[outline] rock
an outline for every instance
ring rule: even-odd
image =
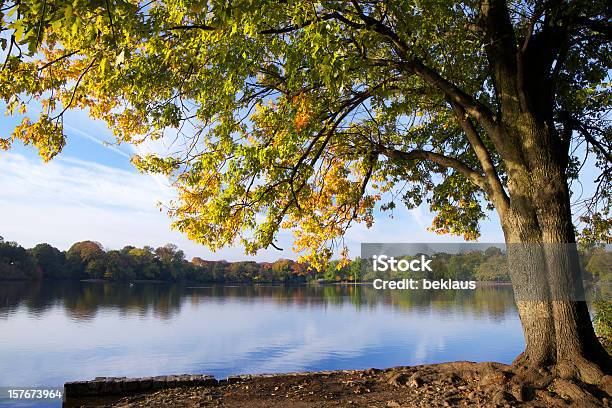
[[[482,376],[478,384],[482,386],[495,385],[504,385],[507,381],[507,377],[505,372],[499,371],[491,371]]]
[[[459,404],[462,398],[452,397],[444,400],[443,403],[444,406],[447,407],[455,406]]]
[[[608,375],[605,375],[602,379],[601,383],[599,385],[600,389],[607,393],[610,396],[612,396],[612,376]]]
[[[397,401],[391,400],[386,402],[386,407],[391,408],[401,408],[401,406]]]
[[[449,390],[444,393],[444,397],[447,398],[453,397],[457,395],[458,394],[458,390],[454,389],[450,389],[452,390]]]
[[[408,379],[408,385],[413,388],[417,388],[421,387],[424,383],[423,379],[419,375],[415,373]]]
[[[388,379],[388,383],[394,386],[398,387],[405,386],[408,382],[410,380],[410,376],[408,374],[400,372],[396,372],[391,375]]]
[[[232,384],[240,383],[246,379],[242,376],[240,375],[234,375],[232,376],[228,376],[227,379],[227,383]]]
[[[447,381],[451,383],[455,383],[460,380],[460,378],[456,373],[450,372],[452,373],[449,373],[446,379]]]
[[[509,401],[513,400],[513,396],[505,391],[500,389],[499,389],[494,392],[490,395],[492,405],[506,405]]]
[[[354,391],[355,394],[359,394],[368,393],[371,391],[369,389],[362,385],[359,385]]]
[[[365,370],[362,372],[366,375],[370,375],[369,376],[377,374],[381,372],[382,370],[375,368],[370,368]]]
[[[510,392],[514,398],[518,401],[523,402],[531,401],[535,395],[534,390],[530,387],[524,384],[513,384],[510,388]]]

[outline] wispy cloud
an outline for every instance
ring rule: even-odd
[[[13,152],[2,152],[0,156],[0,184],[4,190],[0,197],[0,235],[26,246],[32,246],[40,242],[47,242],[65,250],[74,242],[87,239],[99,241],[108,248],[120,248],[128,244],[138,246],[149,245],[158,246],[172,241],[183,249],[189,257],[200,256],[209,259],[241,260],[248,258],[241,247],[228,248],[213,254],[202,246],[187,240],[185,236],[170,228],[171,221],[165,212],[159,209],[157,202],[166,203],[174,197],[175,192],[164,178],[153,177],[126,170],[64,156],[59,157],[46,164],[34,157],[29,157]],[[425,230],[426,215],[421,210],[417,212],[400,209],[393,219],[380,215],[372,228],[368,229],[362,224],[357,224],[349,230],[345,240],[353,256],[359,255],[361,242],[458,242],[460,238],[436,235]],[[286,231],[280,234],[278,246],[286,249],[281,252],[271,249],[258,254],[254,259],[263,260],[274,260],[280,258],[296,258],[291,251],[291,234]],[[494,224],[488,222],[482,242],[500,242],[500,234]]]
[[[64,123],[64,129],[69,131],[69,133],[75,134],[78,136],[83,137],[87,139],[103,146],[111,150],[121,156],[125,157],[129,159],[131,155],[122,150],[110,141],[105,140],[88,132],[82,130],[69,124]]]
[[[210,259],[238,260],[247,258],[240,247],[226,249],[213,254],[202,246],[189,241],[181,234],[170,229],[170,218],[155,204],[169,201],[175,194],[171,187],[146,175],[67,157],[60,157],[45,165],[35,158],[29,158],[17,153],[0,153],[0,184],[4,188],[0,198],[0,234],[7,239],[16,241],[25,246],[32,246],[40,242],[47,242],[65,250],[74,242],[87,239],[99,241],[108,248],[120,248],[126,245],[162,245],[168,242],[173,242],[183,249],[189,257],[198,256]],[[280,256],[276,250],[261,254],[260,259],[275,259]]]

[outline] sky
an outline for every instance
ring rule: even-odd
[[[66,113],[64,121],[67,144],[61,154],[48,163],[43,163],[34,148],[15,144],[9,151],[0,151],[0,235],[6,240],[15,241],[27,248],[43,241],[66,251],[74,242],[85,240],[99,241],[106,249],[119,249],[126,245],[142,246],[147,245],[157,247],[171,242],[183,249],[188,259],[197,256],[205,259],[234,261],[241,260],[271,261],[281,258],[296,258],[291,250],[292,234],[284,230],[279,234],[278,245],[283,251],[273,249],[262,251],[255,256],[247,256],[241,246],[225,248],[214,253],[203,246],[190,241],[179,232],[171,229],[171,220],[157,204],[167,202],[174,197],[174,190],[163,177],[141,174],[130,164],[129,157],[137,151],[132,145],[110,146],[102,142],[113,142],[113,136],[104,123],[90,119],[85,111],[71,111]],[[376,214],[374,226],[369,229],[357,223],[348,232],[345,238],[351,257],[359,256],[361,242],[423,243],[444,242],[463,242],[462,238],[446,235],[441,236],[427,231],[433,216],[424,205],[412,211],[398,205],[391,219],[387,213]],[[503,236],[496,216],[492,212],[489,219],[482,223],[480,242],[503,242]],[[0,134],[7,136],[19,121],[19,117],[0,116]]]

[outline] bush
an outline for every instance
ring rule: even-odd
[[[608,352],[610,354],[612,354],[612,301],[599,300],[594,303],[595,311],[594,324],[596,332],[602,344]]]

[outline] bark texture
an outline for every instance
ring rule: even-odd
[[[533,370],[551,367],[555,375],[565,378],[574,378],[590,384],[598,384],[605,374],[610,374],[610,359],[595,335],[586,303],[571,215],[569,190],[565,173],[565,157],[554,142],[553,129],[531,112],[518,112],[507,111],[508,116],[513,118],[512,125],[505,125],[504,130],[516,147],[508,162],[510,166],[508,185],[510,203],[508,211],[500,212],[508,250],[509,265],[516,299],[526,341],[526,351],[514,362],[518,366]]]

